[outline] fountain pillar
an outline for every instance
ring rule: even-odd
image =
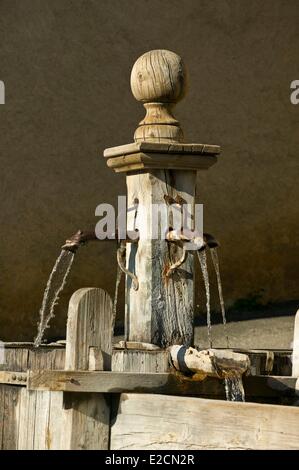
[[[188,215],[190,231],[194,229],[196,183],[197,171],[206,170],[216,162],[220,147],[213,145],[185,143],[182,129],[172,113],[174,105],[185,95],[187,83],[187,73],[182,59],[175,53],[164,50],[154,50],[144,54],[134,64],[131,75],[131,87],[134,97],[144,105],[147,113],[135,131],[134,143],[106,149],[104,155],[107,159],[107,165],[116,172],[126,172],[128,213],[127,220],[127,231],[139,230],[139,243],[127,243],[126,254],[126,268],[138,278],[138,285],[134,284],[131,277],[127,276],[126,284],[125,337],[127,341],[135,342],[150,343],[162,348],[175,344],[191,345],[193,340],[194,290],[194,258],[191,253],[185,258],[183,244],[169,241],[165,237],[175,226],[177,229],[178,214]]]

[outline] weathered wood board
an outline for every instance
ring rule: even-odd
[[[5,370],[17,372],[25,372],[29,369],[40,370],[46,369],[57,370],[63,369],[65,365],[65,347],[57,345],[53,346],[40,346],[38,349],[33,347],[32,343],[4,343],[4,363],[0,363],[0,371],[5,371]]]
[[[1,385],[0,390],[0,449],[13,450],[17,448],[17,429],[16,425],[17,419],[17,406],[19,399],[20,393],[23,388],[16,387],[8,385]]]
[[[117,416],[111,430],[111,450],[153,449],[157,450],[164,449],[170,450],[177,449],[183,450],[192,449],[227,449],[231,450],[264,449],[272,450],[277,449],[299,449],[299,408],[284,406],[231,402],[187,397],[176,397],[157,395],[122,394],[119,403]]]
[[[85,288],[75,292],[70,300],[68,314],[66,356],[65,369],[89,370],[90,349],[92,348],[93,366],[94,368],[94,352],[96,347],[101,350],[103,359],[103,368],[108,371],[111,367],[112,339],[112,302],[105,290],[93,288]],[[67,393],[64,396],[64,422],[64,436],[63,449],[72,450],[95,449],[109,449],[110,410],[109,397],[100,394],[88,393],[75,395]]]
[[[63,420],[63,393],[47,392],[29,391],[22,387],[20,394],[20,398],[16,409],[17,415],[16,417],[17,421],[18,436],[17,447],[18,450],[58,450],[63,448],[63,439],[64,435]]]
[[[112,356],[112,371],[129,372],[138,372],[142,373],[151,372],[165,372],[169,370],[169,354],[168,350],[161,350],[154,351],[136,350],[114,350]]]
[[[203,380],[196,377],[186,377],[177,373],[154,373],[115,372],[60,371],[30,371],[28,378],[28,390],[37,390],[65,391],[79,393],[106,393],[115,394],[125,392],[148,393],[210,397],[218,398],[225,397],[225,390],[223,381],[217,378],[209,377]],[[247,399],[280,398],[297,398],[297,378],[293,377],[255,376],[243,377],[244,388]]]
[[[53,411],[58,397],[62,398],[62,394],[54,393],[50,401],[51,392],[27,392],[26,387],[26,371],[31,368],[36,370],[53,369],[64,369],[65,351],[63,346],[56,345],[52,346],[43,346],[38,349],[34,349],[31,343],[5,343],[4,363],[0,364],[0,449],[4,450],[27,449],[32,449],[31,444],[45,449],[59,449],[57,440],[61,434],[61,420],[53,417]],[[46,434],[48,438],[44,438],[42,447],[39,423],[42,418],[38,409],[42,399],[45,407],[45,416],[50,416],[46,429]],[[56,432],[50,431],[57,426]]]

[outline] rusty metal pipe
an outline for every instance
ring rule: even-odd
[[[186,260],[188,255],[188,251],[187,251],[185,246],[183,246],[183,252],[181,258],[171,265],[168,269],[166,273],[166,276],[169,277],[172,273],[174,271],[180,267]]]
[[[83,231],[79,230],[73,235],[68,239],[67,239],[62,247],[63,250],[71,251],[71,252],[75,253],[80,246],[90,241],[119,241],[118,236],[118,230],[114,233],[109,234],[106,239],[100,240],[96,235],[95,231]],[[127,237],[125,240],[126,243],[138,243],[139,237],[139,231],[127,231]]]

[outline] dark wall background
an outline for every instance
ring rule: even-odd
[[[0,0],[0,78],[6,84],[6,104],[0,107],[1,136],[0,143],[1,182],[0,191],[1,244],[0,249],[0,339],[30,340],[34,334],[44,287],[62,241],[79,228],[93,227],[96,221],[93,210],[101,202],[115,203],[117,194],[125,194],[124,177],[115,175],[106,166],[102,153],[104,148],[131,142],[137,123],[143,115],[143,110],[132,97],[129,85],[130,70],[137,57],[148,49],[163,48],[173,50],[183,57],[190,70],[190,92],[176,110],[188,141],[221,144],[223,152],[218,164],[198,177],[200,199],[205,205],[205,228],[221,240],[221,260],[224,291],[228,306],[263,289],[262,303],[298,299],[298,195],[299,108],[290,103],[290,82],[299,78],[299,2],[295,0],[236,1],[232,0]],[[113,294],[115,273],[114,250],[106,243],[83,248],[77,257],[49,335],[64,335],[67,301],[75,288],[101,285]],[[199,289],[199,311],[204,303],[200,284]]]

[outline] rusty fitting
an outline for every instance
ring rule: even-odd
[[[203,238],[206,244],[209,248],[215,248],[221,245],[219,243],[212,234],[204,233],[203,236]]]
[[[62,247],[63,250],[71,251],[71,252],[75,253],[81,244],[82,245],[89,241],[96,240],[98,240],[94,231],[86,232],[84,232],[80,230],[78,230],[75,234],[65,241],[65,243]]]
[[[75,234],[65,241],[65,243],[62,247],[62,250],[70,251],[74,253],[77,251],[80,246],[90,241],[119,241],[119,236],[118,231],[108,234],[106,239],[100,240],[96,235],[95,231],[88,231],[86,232],[79,230]],[[127,231],[125,242],[128,243],[138,243],[139,239],[139,230],[133,231]]]
[[[170,242],[176,243],[180,246],[184,246],[187,243],[192,243],[195,247],[187,251],[192,251],[195,249],[196,251],[204,249],[206,247],[206,243],[203,238],[198,234],[195,232],[187,230],[184,230],[183,232],[171,229],[166,235],[166,240]]]
[[[205,241],[200,235],[195,233],[195,232],[183,230],[185,231],[183,233],[176,230],[170,230],[166,235],[166,240],[170,242],[178,244],[183,250],[182,256],[174,263],[167,269],[166,276],[168,277],[186,261],[189,251],[194,251],[196,252],[205,249],[206,245]],[[192,243],[192,248],[187,249],[187,243]]]

